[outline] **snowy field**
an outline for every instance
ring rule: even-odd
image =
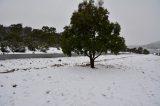
[[[129,54],[127,55],[120,55],[116,56],[110,55],[106,56],[102,56],[97,59],[95,63],[96,69],[91,69],[88,65],[89,61],[88,57],[69,57],[46,59],[28,59],[6,60],[0,60],[0,106],[160,106],[160,56],[150,55],[141,55]]]
[[[61,48],[58,49],[54,47],[49,47],[47,51],[46,52],[42,52],[39,50],[34,51],[30,51],[26,46],[25,50],[27,51],[21,53],[19,52],[15,52],[13,53],[9,48],[8,46],[7,49],[9,52],[4,54],[41,54],[54,53],[63,53]],[[3,54],[0,50],[0,55],[2,55]]]

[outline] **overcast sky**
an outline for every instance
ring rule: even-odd
[[[160,0],[104,0],[104,7],[107,8],[110,13],[110,20],[114,22],[118,22],[121,26],[122,29],[121,34],[126,40],[127,45],[138,45],[145,44],[160,40]],[[34,28],[40,28],[44,25],[56,27],[58,33],[59,32],[63,31],[64,26],[69,24],[71,15],[72,14],[75,9],[76,11],[78,4],[83,0],[0,0],[0,24],[7,26],[11,24],[22,23],[24,27],[25,26],[30,26]]]

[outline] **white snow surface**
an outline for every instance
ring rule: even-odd
[[[7,49],[9,52],[10,53],[4,53],[7,54],[45,54],[49,53],[47,54],[56,53],[63,53],[61,48],[58,49],[54,47],[49,47],[47,51],[46,52],[42,52],[39,50],[34,51],[30,51],[27,47],[25,49],[27,50],[23,53],[22,51],[22,53],[18,52],[13,52],[15,53],[11,52],[11,51],[8,46]],[[0,55],[2,55],[3,54],[0,50]]]
[[[89,63],[89,58],[81,56],[82,57],[65,57],[61,58],[39,59],[30,59],[0,60],[0,72],[4,72],[9,71],[15,69],[16,71],[9,73],[0,73],[0,106],[160,106],[160,57],[153,55],[144,55],[126,54],[117,56],[111,55],[101,56],[96,60],[95,65],[96,69],[92,69],[88,66],[85,65]]]

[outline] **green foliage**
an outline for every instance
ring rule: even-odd
[[[61,46],[64,53],[70,56],[71,56],[71,52],[73,51],[78,54],[83,54],[89,57],[91,59],[89,60],[94,60],[99,56],[100,56],[102,52],[107,52],[109,49],[112,53],[117,54],[118,54],[118,52],[122,50],[126,47],[124,38],[120,37],[120,32],[121,28],[119,24],[110,22],[108,18],[109,12],[101,6],[98,7],[94,5],[94,1],[93,0],[89,0],[89,2],[85,1],[79,4],[78,9],[78,11],[75,11],[72,16],[71,19],[70,25],[65,27],[64,26],[64,31],[62,34],[62,41]],[[93,68],[94,66],[95,65],[91,66]]]
[[[141,47],[137,47],[139,48],[127,48],[127,52],[130,52],[138,54],[149,54],[150,52],[148,50]]]
[[[22,24],[13,24],[8,27],[4,27],[3,25],[0,25],[0,43],[5,41],[6,43],[6,48],[7,46],[13,51],[11,52],[24,51],[25,48],[23,47],[28,47],[29,49],[30,50],[35,51],[36,49],[40,49],[40,50],[45,52],[48,48],[48,47],[52,47],[56,45],[56,47],[59,46],[59,41],[55,41],[61,39],[60,36],[61,38],[60,34],[56,33],[56,28],[53,27],[43,26],[42,29],[33,29],[30,27],[23,27]]]
[[[7,47],[7,43],[5,41],[1,41],[0,45],[0,49],[3,53],[4,55],[7,51],[8,53]]]
[[[137,50],[138,55],[139,54],[142,54],[143,52],[143,48],[141,47],[140,46]]]
[[[4,39],[6,36],[6,31],[4,26],[2,25],[0,25],[0,42],[4,41]]]
[[[22,29],[22,24],[13,24],[9,26],[10,31],[16,33],[21,33],[23,28]]]
[[[144,49],[143,52],[143,54],[150,54],[150,52],[146,49]]]

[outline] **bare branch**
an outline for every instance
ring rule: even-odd
[[[94,60],[99,57],[102,53],[101,51],[94,59]]]
[[[95,51],[93,51],[93,58],[95,58]]]
[[[86,51],[85,54],[86,56],[90,57],[90,56]]]

